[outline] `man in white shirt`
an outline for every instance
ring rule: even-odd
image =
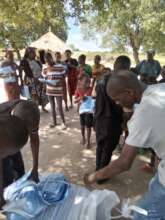
[[[152,148],[161,160],[159,165],[158,170],[155,176],[150,183],[148,192],[145,197],[141,202],[140,206],[148,211],[148,216],[144,216],[140,214],[136,215],[134,219],[138,220],[157,219],[165,219],[165,84],[152,85],[148,87],[142,83],[138,80],[136,75],[129,71],[122,71],[118,73],[113,75],[110,79],[107,86],[107,94],[117,103],[128,109],[132,109],[134,105],[139,103],[139,105],[137,106],[131,119],[128,123],[128,128],[129,134],[126,140],[121,156],[110,164],[101,170],[96,172],[89,175],[85,175],[84,180],[86,184],[91,184],[97,181],[109,178],[109,179],[125,171],[129,170],[135,158],[139,148]]]

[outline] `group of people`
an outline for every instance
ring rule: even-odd
[[[88,185],[95,183],[101,184],[119,174],[129,169],[135,158],[139,148],[148,148],[152,149],[158,159],[158,167],[155,168],[156,174],[150,185],[149,190],[145,198],[139,205],[148,211],[147,217],[140,214],[135,216],[135,219],[150,219],[154,216],[161,220],[165,218],[164,204],[165,200],[165,150],[164,146],[165,142],[164,124],[165,116],[165,78],[165,67],[161,67],[158,61],[154,60],[155,51],[151,50],[147,51],[147,60],[143,61],[134,68],[131,68],[131,62],[128,56],[119,56],[114,63],[113,70],[101,64],[101,56],[96,55],[94,61],[94,66],[92,67],[86,63],[86,56],[81,54],[77,60],[72,58],[70,49],[64,52],[66,58],[63,62],[60,52],[55,53],[55,60],[50,52],[44,54],[43,67],[35,58],[36,56],[34,48],[28,48],[22,61],[19,66],[14,63],[12,53],[8,52],[6,59],[1,65],[0,74],[4,77],[6,89],[9,93],[8,102],[0,104],[0,157],[1,161],[0,166],[0,196],[1,206],[4,202],[2,195],[3,188],[24,174],[24,169],[23,160],[20,151],[30,136],[33,161],[33,167],[31,177],[33,180],[38,181],[39,138],[38,134],[40,115],[38,105],[38,97],[40,97],[43,109],[45,108],[44,100],[44,96],[49,100],[52,113],[52,122],[50,126],[54,128],[57,124],[56,111],[56,103],[65,129],[66,126],[63,105],[63,100],[68,111],[67,92],[69,93],[71,108],[75,99],[80,117],[82,144],[86,144],[89,149],[91,145],[91,133],[93,127],[96,133],[96,171],[90,174],[84,175],[84,182]],[[33,101],[19,100],[19,92],[16,93],[19,83],[28,85]],[[125,130],[125,142],[120,157],[111,163],[111,158],[114,150],[119,143],[120,137]],[[162,78],[159,83],[157,79],[161,72]],[[38,90],[43,91],[42,95],[38,96]]]

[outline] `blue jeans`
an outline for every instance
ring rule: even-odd
[[[150,181],[149,185],[149,189],[138,205],[139,207],[143,208],[148,211],[148,216],[146,216],[136,213],[134,215],[134,220],[165,220],[165,187],[159,183],[159,181],[158,174],[156,174],[154,178]]]

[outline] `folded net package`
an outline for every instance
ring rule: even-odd
[[[7,188],[5,190],[4,196],[8,204],[3,207],[3,210],[7,217],[7,220],[57,220],[111,220],[111,210],[119,203],[119,199],[116,193],[112,191],[108,190],[98,190],[90,191],[84,187],[79,186],[75,185],[69,183],[63,174],[51,174],[45,177],[42,177],[40,183],[36,184],[34,182],[27,180],[29,173],[22,178],[11,185]]]

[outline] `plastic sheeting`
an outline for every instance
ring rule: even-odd
[[[81,104],[79,110],[79,114],[88,113],[94,113],[95,104],[95,100],[91,97],[90,96],[86,96],[85,99]]]
[[[116,193],[112,191],[106,190],[95,190],[91,192],[85,188],[71,184],[71,186],[67,189],[69,189],[68,194],[61,202],[57,202],[56,205],[50,205],[39,214],[37,216],[28,218],[17,215],[13,213],[14,209],[12,209],[12,213],[9,213],[9,209],[7,210],[6,208],[7,214],[7,219],[10,220],[25,220],[29,219],[36,220],[88,220],[110,220],[111,218],[111,212],[112,208],[116,206],[119,202],[119,199]],[[51,190],[53,194],[53,188],[55,187],[52,187],[54,183],[50,182],[48,183],[46,187],[47,191],[51,192]],[[21,203],[17,202],[20,200],[15,200],[15,203],[17,207],[17,214],[19,209],[20,211],[21,209]],[[42,184],[44,180],[41,180],[41,184]]]
[[[57,204],[68,196],[68,193],[70,185],[62,174],[56,174],[50,175],[45,178],[43,178],[41,182],[37,184],[31,181],[27,180],[29,176],[30,172],[20,179],[6,188],[4,194],[4,198],[10,203],[5,206],[4,205],[4,210],[9,213],[14,213],[12,214],[8,214],[8,218],[16,219],[30,219],[37,218],[35,217],[44,211],[45,211],[48,206]]]

